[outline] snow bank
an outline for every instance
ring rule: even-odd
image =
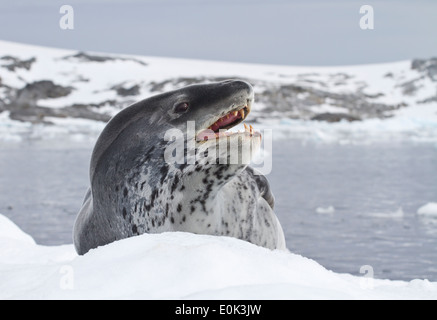
[[[436,217],[437,219],[437,203],[429,203],[419,208],[417,212],[418,215],[430,217]]]
[[[0,215],[0,243],[4,244],[2,243],[6,242],[2,240],[7,240],[22,243],[30,244],[35,245],[35,240],[34,242],[33,238],[26,234],[8,218],[2,215]]]
[[[407,282],[369,279],[334,273],[327,270],[314,261],[285,251],[272,251],[232,238],[197,235],[186,233],[168,233],[156,235],[145,235],[120,241],[92,251],[85,256],[79,257],[74,252],[73,246],[46,247],[37,245],[26,235],[7,219],[0,215],[0,299],[187,299],[437,299],[437,284],[422,280]]]

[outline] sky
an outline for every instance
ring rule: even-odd
[[[212,60],[289,65],[346,65],[390,62],[416,58],[428,58],[437,56],[437,0],[387,0],[371,1],[339,0],[335,1],[319,0],[116,0],[18,0],[10,1],[0,0],[0,40],[4,40],[76,50]],[[74,30],[62,30],[59,25],[62,14],[58,11],[63,4],[70,4],[74,10]],[[362,30],[359,23],[363,15],[359,13],[362,5],[372,5],[374,13],[374,30]]]

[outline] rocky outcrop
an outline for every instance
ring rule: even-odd
[[[118,95],[122,97],[132,96],[136,96],[140,94],[140,87],[139,85],[135,85],[128,87],[126,87],[122,85],[118,85],[111,88],[111,89],[116,91],[117,95]]]
[[[437,81],[437,58],[433,58],[425,60],[421,59],[416,59],[412,61],[411,68],[414,70],[416,70],[425,74],[429,77],[434,81]]]
[[[430,58],[432,59],[425,60],[417,59],[412,61],[411,68],[423,74],[423,77],[429,77],[432,81],[437,82],[437,58]],[[437,84],[436,87],[435,95],[426,98],[418,101],[417,102],[421,104],[429,103],[433,102],[437,102]]]
[[[231,76],[227,77],[184,77],[174,78],[159,82],[152,81],[149,86],[150,86],[150,91],[156,93],[162,92],[169,86],[175,88],[196,84],[210,82],[217,82],[232,79],[239,79],[244,80],[250,82],[254,85],[254,81],[236,76]]]
[[[389,116],[390,111],[406,106],[406,104],[398,104],[392,105],[373,102],[373,100],[378,98],[383,95],[382,93],[371,95],[359,91],[355,93],[346,93],[342,94],[314,88],[309,85],[305,86],[292,84],[282,85],[276,85],[252,79],[241,79],[247,81],[257,87],[265,89],[257,93],[255,100],[265,106],[264,112],[268,114],[276,114],[281,117],[296,119],[319,120],[315,118],[319,113],[315,112],[312,107],[323,105],[331,105],[338,108],[343,108],[349,115],[342,118],[351,121],[356,121],[368,118],[385,118]],[[150,91],[155,92],[161,92],[170,87],[176,88],[182,86],[198,83],[220,81],[237,77],[230,76],[229,77],[211,78],[179,78],[171,79],[161,82],[152,82],[150,85]],[[346,81],[350,78],[346,75],[342,75],[341,80]],[[339,117],[339,113],[334,113],[331,119],[335,119]]]
[[[101,121],[105,122],[109,121],[111,117],[108,115],[98,113],[89,109],[88,106],[78,106],[74,106],[56,109],[51,108],[47,108],[35,106],[31,108],[20,109],[12,108],[10,111],[10,117],[11,119],[25,122],[50,124],[50,121],[46,119],[52,117],[59,118],[83,118],[97,121]]]
[[[67,96],[75,89],[72,87],[65,87],[48,80],[44,80],[26,84],[23,88],[16,90],[9,88],[8,96],[10,101],[7,103],[0,104],[1,109],[9,111],[11,119],[16,120],[34,123],[50,123],[45,119],[48,117],[60,117],[64,118],[69,117],[90,119],[100,121],[109,121],[109,116],[91,110],[91,106],[73,106],[62,108],[48,108],[39,105],[39,101],[45,99],[53,99]]]
[[[344,120],[351,122],[354,121],[358,121],[362,120],[359,117],[353,116],[347,114],[335,113],[323,113],[315,116],[311,118],[311,120],[318,121],[323,121],[332,123],[337,122]]]
[[[298,118],[313,119],[316,114],[311,107],[322,105],[331,105],[337,108],[342,108],[348,111],[351,116],[357,119],[374,118],[385,118],[389,112],[397,109],[405,105],[392,105],[373,102],[372,100],[379,97],[382,94],[374,95],[368,95],[362,92],[350,93],[334,93],[327,90],[318,89],[308,86],[303,86],[291,84],[289,85],[272,86],[258,95],[258,100],[268,107],[264,111],[271,112],[279,112],[291,118]]]
[[[36,58],[31,58],[27,60],[20,60],[19,58],[11,56],[4,56],[0,58],[0,60],[7,62],[4,64],[0,65],[10,71],[16,71],[16,69],[22,68],[27,70],[31,70],[32,64],[36,62]]]
[[[38,100],[45,99],[51,99],[63,97],[67,96],[73,91],[74,87],[65,87],[54,83],[51,81],[45,80],[27,84],[25,87],[16,91],[16,98],[10,103],[20,108],[32,107],[37,106]]]
[[[78,52],[77,54],[66,56],[62,59],[67,60],[74,59],[79,61],[82,62],[100,62],[102,63],[110,61],[131,61],[139,64],[143,66],[147,66],[147,63],[144,62],[140,60],[132,58],[127,58],[111,56],[96,55],[92,55],[84,52]]]

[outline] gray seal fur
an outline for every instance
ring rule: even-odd
[[[219,164],[221,155],[229,161],[229,155],[218,153],[189,164],[187,160],[192,149],[188,148],[189,142],[195,146],[196,153],[224,139],[230,144],[231,139],[238,139],[239,148],[250,142],[253,149],[259,148],[261,139],[259,134],[236,133],[224,138],[201,141],[188,141],[188,134],[184,136],[184,163],[167,163],[164,159],[165,152],[174,141],[166,141],[165,136],[169,129],[178,129],[182,132],[187,132],[187,121],[195,121],[196,134],[209,127],[219,119],[244,107],[245,113],[234,125],[244,120],[250,110],[254,98],[253,87],[244,81],[229,80],[223,82],[193,85],[145,99],[121,111],[109,122],[101,134],[93,151],[90,167],[91,184],[75,223],[73,234],[74,243],[77,253],[82,255],[95,248],[123,239],[146,233],[157,233],[178,231],[235,237],[271,249],[285,249],[285,240],[281,226],[273,211],[274,201],[267,179],[246,164],[241,155],[237,164]],[[185,111],[184,103],[189,107]]]

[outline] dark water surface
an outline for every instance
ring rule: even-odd
[[[437,202],[437,148],[433,145],[415,144],[331,145],[303,145],[295,142],[275,141],[273,147],[273,172],[268,176],[276,198],[276,212],[284,228],[288,246],[291,251],[314,259],[329,269],[339,272],[358,274],[361,266],[372,265],[376,277],[407,280],[421,277],[437,282],[437,220],[420,218],[416,214],[418,208],[429,202]],[[1,145],[0,150],[0,212],[10,218],[26,232],[32,235],[38,243],[48,245],[72,243],[71,232],[74,220],[88,186],[88,170],[91,147],[34,145],[26,143],[16,145]],[[334,213],[317,213],[316,208],[335,207]]]

